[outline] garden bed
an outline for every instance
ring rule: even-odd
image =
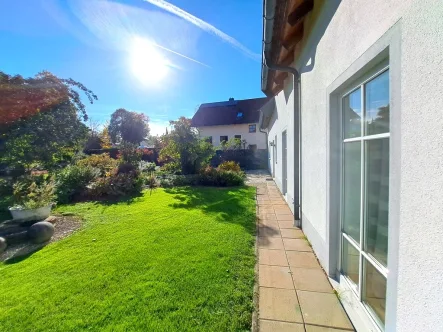
[[[54,225],[54,233],[50,240],[44,243],[35,244],[30,241],[8,245],[8,246],[4,252],[0,254],[0,262],[3,261],[10,263],[25,258],[49,244],[60,240],[72,234],[72,233],[80,228],[82,224],[78,217],[70,216],[64,216],[60,215],[52,218],[51,221]]]

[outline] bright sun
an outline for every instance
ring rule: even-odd
[[[168,73],[170,65],[168,61],[158,50],[152,43],[147,40],[140,37],[134,37],[131,43],[130,60],[131,71],[144,84],[152,84],[160,82]]]

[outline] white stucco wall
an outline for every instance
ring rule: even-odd
[[[341,0],[328,0],[327,2],[317,1],[314,10],[307,19],[305,30],[308,34],[304,42],[303,51],[296,66],[301,72],[302,146],[302,215],[303,225],[323,266],[328,269],[329,248],[328,183],[329,161],[327,153],[329,144],[328,125],[329,96],[327,91],[337,78],[357,61],[365,56],[365,52],[395,25],[400,25],[401,55],[400,96],[397,108],[401,110],[396,127],[398,140],[391,140],[391,151],[396,151],[400,166],[395,183],[399,184],[398,188],[389,188],[396,194],[394,198],[397,208],[390,210],[390,218],[400,221],[395,235],[390,233],[389,256],[397,261],[389,261],[390,274],[388,288],[386,331],[443,331],[443,251],[443,105],[443,0]],[[281,131],[293,116],[293,109],[284,101],[284,91],[276,96],[277,106],[276,120],[268,135],[271,140],[277,132],[281,141]],[[278,165],[275,171],[277,184],[280,172]],[[294,141],[288,129],[288,144]],[[288,175],[293,177],[292,166],[288,166]],[[292,85],[290,77],[285,83],[286,88]]]
[[[282,190],[282,134],[285,130],[287,133],[287,173],[288,177],[287,184],[287,192],[285,198],[293,213],[294,211],[294,206],[293,202],[294,194],[294,152],[294,116],[293,112],[294,108],[294,104],[293,81],[291,76],[287,81],[284,90],[279,93],[275,98],[276,109],[279,111],[274,112],[270,121],[268,133],[269,163],[269,171],[273,176],[276,183],[280,190]],[[275,143],[275,138],[277,135],[277,141],[276,148],[269,145],[270,141]],[[277,153],[274,152],[277,148]]]
[[[248,145],[256,144],[258,149],[266,149],[266,138],[264,133],[259,132],[259,127],[257,122],[256,127],[256,133],[249,133],[249,124],[226,125],[222,126],[212,126],[198,127],[199,132],[201,137],[207,137],[212,136],[212,142],[215,147],[220,146],[220,136],[228,136],[228,139],[234,138],[236,134],[237,135],[241,135],[242,139],[245,139]]]

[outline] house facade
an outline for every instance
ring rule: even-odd
[[[260,109],[266,102],[268,98],[261,98],[241,100],[235,100],[231,98],[229,101],[202,104],[192,118],[192,125],[199,130],[200,137],[206,138],[216,147],[220,147],[222,142],[235,138],[245,141],[244,148],[259,149],[266,149],[266,135],[260,131],[258,126],[260,115]]]
[[[264,0],[262,89],[271,100],[263,107],[259,128],[267,133],[270,171],[293,212],[296,224],[302,227],[357,331],[443,331],[443,241],[443,109],[443,2],[439,0]]]

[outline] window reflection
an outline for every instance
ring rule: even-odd
[[[369,82],[365,86],[365,135],[372,135],[389,132],[389,112],[390,114],[389,105],[389,72],[386,71]]]
[[[366,227],[365,238],[365,251],[369,253],[377,259],[383,265],[387,266],[388,234],[389,190],[389,138],[366,141],[365,145],[366,161],[366,169],[365,222]]]
[[[359,285],[359,259],[360,255],[358,251],[345,239],[343,239],[343,255],[342,270],[343,274],[347,276],[355,285]]]
[[[382,275],[366,260],[364,260],[365,265],[364,267],[366,284],[364,288],[364,300],[375,313],[378,317],[384,326],[385,318],[386,296],[386,280],[383,275]]]
[[[361,180],[361,142],[350,142],[344,144],[344,190],[343,194],[344,198],[343,215],[343,231],[354,239],[358,244],[360,237],[360,214]]]
[[[343,115],[344,138],[352,138],[361,136],[361,89],[359,88],[343,98],[343,106],[344,110]]]

